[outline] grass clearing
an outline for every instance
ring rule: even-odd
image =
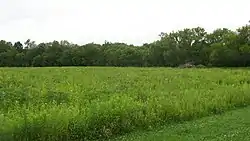
[[[177,124],[172,124],[166,125],[161,128],[155,129],[151,131],[140,131],[136,132],[110,140],[111,141],[169,141],[225,141],[246,141],[250,140],[250,107],[234,110],[221,115],[217,115],[209,117],[202,118],[197,120],[189,121],[183,123]]]
[[[64,140],[78,140],[82,139],[86,140],[105,139],[137,130],[142,129],[149,129],[163,124],[195,119],[201,117],[220,113],[233,108],[246,106],[250,104],[250,79],[249,77],[250,71],[242,69],[184,69],[162,68],[125,68],[103,67],[57,67],[53,68],[0,68],[0,132],[1,133],[0,140]]]

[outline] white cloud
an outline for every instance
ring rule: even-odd
[[[66,39],[75,43],[84,44],[90,42],[102,43],[106,40],[114,42],[116,41],[136,44],[140,44],[153,41],[157,39],[160,32],[169,32],[187,27],[195,27],[200,26],[205,28],[209,31],[221,27],[226,27],[233,29],[245,24],[250,20],[249,14],[250,12],[250,0],[244,0],[231,1],[225,0],[165,0],[81,0],[1,0],[0,9],[0,39],[4,39],[10,41],[15,41],[19,40],[24,41],[29,38],[38,42]]]

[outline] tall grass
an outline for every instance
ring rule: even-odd
[[[77,67],[63,68],[0,68],[0,141],[23,140],[39,140],[43,141],[70,140],[85,140],[106,139],[117,135],[127,133],[139,129],[147,129],[168,122],[176,122],[193,119],[212,114],[217,114],[233,108],[250,105],[250,80],[248,77],[250,72],[246,70],[220,69],[182,69],[160,68],[125,68]]]

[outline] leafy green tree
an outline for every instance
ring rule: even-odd
[[[14,44],[14,48],[19,52],[22,52],[23,50],[23,46],[21,42],[19,41]]]
[[[92,43],[81,45],[73,44],[66,40],[37,44],[29,39],[23,44],[19,41],[15,42],[14,45],[10,42],[0,40],[0,67],[9,66],[25,67],[32,66],[36,67],[49,66],[138,66],[155,67],[159,66],[174,67],[191,62],[195,65],[203,64],[201,65],[224,67],[243,67],[250,66],[250,25],[246,24],[235,31],[230,30],[226,28],[220,28],[215,30],[211,33],[207,33],[204,28],[200,27],[192,28],[186,28],[168,33],[161,32],[159,35],[160,39],[150,43],[145,43],[141,46],[129,45],[125,43],[119,43],[117,42],[113,43],[106,41],[103,45]]]

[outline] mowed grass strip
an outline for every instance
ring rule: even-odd
[[[138,131],[122,136],[118,137],[114,139],[110,139],[109,141],[250,141],[250,107],[245,107],[247,108],[243,108],[230,111],[223,114],[219,115],[212,116],[176,124],[176,123],[169,124],[149,131]]]
[[[105,139],[140,129],[146,129],[163,124],[167,122],[176,122],[189,120],[213,114],[218,114],[230,109],[238,107],[242,107],[250,104],[250,81],[249,76],[250,72],[246,69],[184,69],[162,68],[126,68],[104,67],[64,67],[58,68],[0,68],[0,124],[1,140],[86,140]]]

